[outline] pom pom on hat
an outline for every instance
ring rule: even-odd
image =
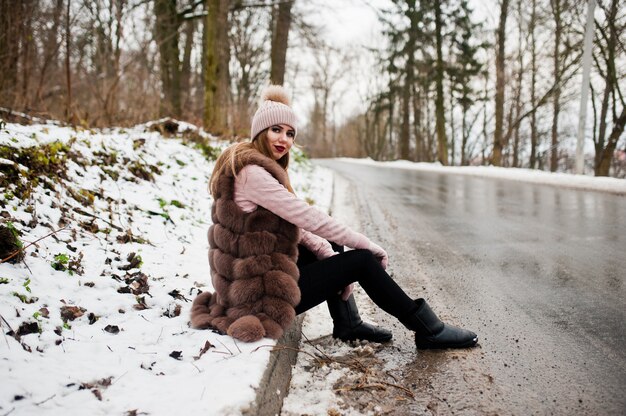
[[[290,100],[285,90],[282,86],[278,85],[271,85],[266,87],[262,93],[261,97],[262,101],[272,101],[284,104],[288,106],[291,106]]]
[[[274,125],[283,124],[289,125],[297,133],[297,118],[290,106],[290,101],[286,91],[281,85],[271,85],[264,90],[261,96],[263,101],[253,117],[251,131],[251,138],[253,139],[262,131]]]

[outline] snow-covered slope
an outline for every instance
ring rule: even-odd
[[[236,414],[253,399],[274,341],[243,344],[209,331],[192,330],[188,326],[189,304],[200,290],[210,290],[206,234],[210,221],[211,198],[206,189],[214,158],[223,145],[191,125],[163,120],[129,129],[90,130],[44,125],[5,124],[0,132],[0,223],[17,233],[26,247],[24,261],[0,264],[0,320],[4,339],[0,341],[0,372],[3,382],[0,391],[0,414],[16,414]],[[297,192],[328,206],[332,186],[311,182],[317,173],[300,155],[291,175]]]

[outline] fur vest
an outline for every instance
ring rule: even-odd
[[[300,291],[298,285],[299,271],[296,264],[298,254],[299,228],[260,206],[254,212],[244,213],[234,201],[234,189],[235,177],[228,170],[218,179],[215,200],[212,206],[212,225],[209,229],[209,261],[214,293],[206,292],[199,294],[192,304],[191,323],[194,328],[212,328],[245,342],[253,342],[265,337],[278,339],[295,319],[295,307],[300,301]],[[260,154],[256,154],[245,160],[244,164],[256,164],[264,168],[284,186],[287,182],[287,174],[275,161]]]

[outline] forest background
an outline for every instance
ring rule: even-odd
[[[248,135],[251,116],[257,104],[260,90],[270,83],[285,84],[292,93],[304,125],[297,141],[313,157],[370,157],[376,160],[402,159],[453,165],[490,165],[570,172],[574,170],[576,136],[580,111],[583,45],[588,0],[444,0],[435,2],[408,0],[236,0],[0,0],[0,117],[7,121],[25,121],[34,117],[56,119],[81,127],[128,126],[162,117],[172,117],[203,126],[208,132],[234,140]],[[601,176],[626,177],[626,104],[624,96],[626,72],[626,10],[619,0],[598,0],[593,15],[593,41],[587,123],[585,128],[586,172]],[[370,25],[372,33],[347,41],[338,41],[340,31],[355,31],[358,26]],[[371,25],[358,15],[345,16],[345,7],[365,10],[376,15],[377,24]]]

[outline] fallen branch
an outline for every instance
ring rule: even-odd
[[[396,384],[383,381],[381,381],[382,384],[399,389],[403,391],[409,396],[414,399],[415,397],[412,391],[409,389],[403,386]]]
[[[15,333],[10,325],[2,315],[0,315],[0,327],[2,327],[2,322],[4,322],[9,329],[11,333]],[[6,337],[6,333],[3,331],[2,330],[5,340],[6,344],[7,342],[7,346],[10,350],[10,345]]]
[[[40,402],[35,403],[36,406],[38,406],[52,399],[57,395],[55,394],[53,394],[53,395],[44,400]]]
[[[335,361],[323,351],[313,344],[304,333],[305,332],[301,332],[302,335],[305,339],[307,343],[308,343],[323,356],[330,362]]]
[[[339,392],[347,391],[360,390],[371,389],[386,390],[386,386],[381,383],[359,383],[357,384],[335,388],[334,391]]]
[[[28,270],[31,275],[33,275],[32,271],[26,262],[25,259],[22,259],[22,263]]]
[[[104,222],[117,230],[124,233],[124,229],[118,226],[107,220],[88,212],[84,210],[79,207],[74,207],[73,209],[76,213],[96,219],[100,220]]]
[[[302,335],[308,343],[330,362],[338,363],[350,367],[354,370],[362,372],[364,381],[351,386],[346,386],[335,389],[336,392],[343,391],[370,389],[381,389],[385,390],[386,386],[395,388],[403,391],[408,396],[413,399],[415,398],[413,392],[408,388],[401,385],[380,380],[376,382],[368,382],[368,377],[372,376],[370,370],[361,361],[354,357],[341,360],[329,356],[309,340],[303,332]],[[313,355],[303,350],[307,354],[313,356]]]
[[[335,362],[346,365],[346,366],[351,367],[358,371],[360,371],[364,373],[368,373],[369,371],[365,365],[360,362],[357,358],[351,358],[344,360],[340,360],[333,358],[329,356],[323,351],[310,341],[306,335],[302,331],[302,335],[305,339],[307,343],[308,343],[315,349],[329,362]]]
[[[9,412],[3,414],[2,416],[7,416],[11,414],[15,409],[16,408],[12,408],[12,409],[8,411]]]
[[[381,382],[367,383],[361,383],[349,386],[346,386],[334,389],[336,392],[345,391],[359,390],[372,389],[386,390],[386,386],[396,388],[401,390],[409,396],[414,399],[415,397],[413,393],[406,387],[391,383],[380,381]]]
[[[5,262],[9,260],[17,255],[21,252],[23,252],[29,247],[33,245],[34,245],[40,241],[57,233],[66,229],[68,227],[66,226],[60,229],[56,230],[55,230],[48,234],[36,240],[17,250],[16,250],[7,257],[1,260],[0,264]]]
[[[239,352],[241,354],[242,352],[237,343],[237,340],[235,339],[233,339],[233,341]]]
[[[312,354],[307,351],[300,349],[284,345],[261,345],[250,352],[255,352],[262,348],[272,348],[271,352],[287,350],[295,351],[299,353],[303,353],[313,358],[320,366],[325,363],[318,357]],[[333,360],[328,360],[331,361]]]
[[[234,355],[230,349],[222,342],[218,339],[217,341],[221,343],[219,344],[222,344],[223,347],[227,349],[226,350],[230,353],[231,356]]]

